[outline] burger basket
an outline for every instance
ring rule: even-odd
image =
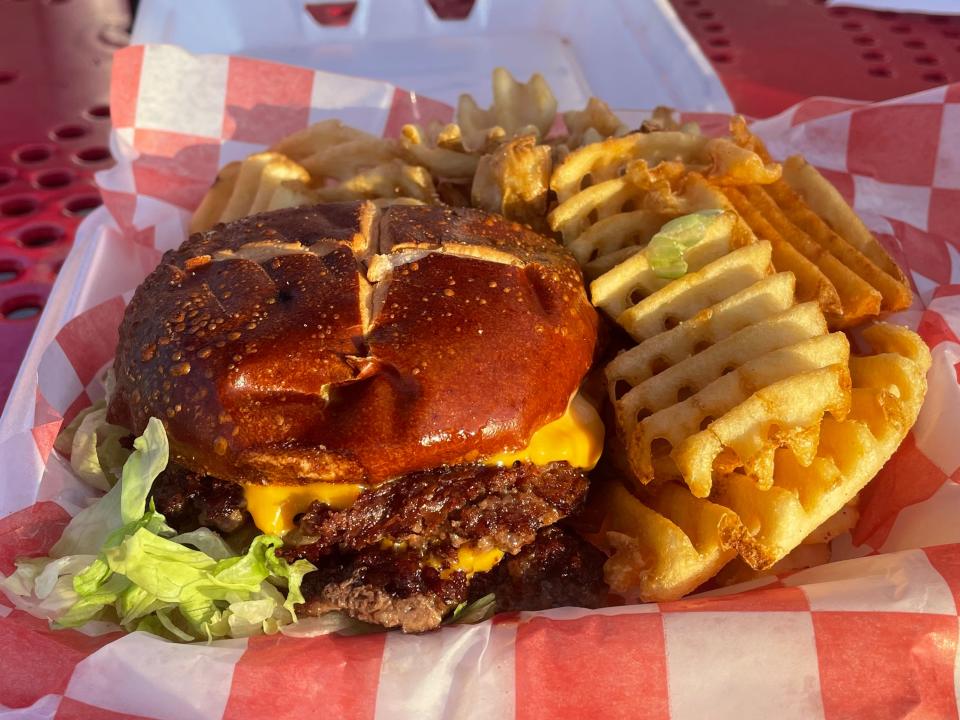
[[[861,518],[852,532],[833,541],[833,563],[665,603],[503,614],[481,624],[448,626],[422,636],[387,633],[300,638],[278,635],[182,645],[139,632],[124,636],[108,623],[55,632],[0,594],[0,709],[5,717],[58,718],[544,717],[719,718],[944,718],[958,717],[960,554],[960,84],[873,104],[816,97],[751,126],[778,159],[799,151],[834,183],[913,279],[915,305],[890,319],[919,331],[933,352],[927,399],[913,432],[861,497]],[[597,3],[613,25],[588,32],[582,14],[595,4],[501,3],[479,1],[467,20],[442,23],[420,2],[360,2],[345,27],[323,27],[308,18],[302,4],[223,1],[203,3],[146,2],[134,37],[150,42],[121,51],[115,56],[111,102],[115,167],[97,175],[105,205],[86,218],[56,284],[0,424],[0,573],[9,574],[16,556],[46,554],[68,520],[92,495],[51,447],[61,425],[103,395],[101,373],[111,362],[125,303],[164,250],[180,244],[191,212],[220,167],[314,121],[332,116],[373,133],[395,134],[403,123],[449,119],[456,94],[469,91],[483,104],[491,66],[506,63],[520,78],[541,70],[557,92],[562,110],[579,106],[593,93],[634,119],[659,102],[718,114],[683,113],[706,128],[724,126],[730,102],[665,3]],[[441,47],[463,63],[433,67],[423,59]],[[352,75],[304,68],[329,67]]]

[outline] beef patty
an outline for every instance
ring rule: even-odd
[[[304,558],[315,561],[332,552],[356,551],[379,543],[386,538],[417,550],[436,545],[476,545],[482,550],[496,548],[512,554],[531,541],[539,528],[553,523],[579,507],[587,492],[587,479],[583,470],[571,467],[566,461],[540,466],[518,463],[508,467],[467,464],[413,473],[376,487],[362,494],[350,508],[338,512],[315,502],[301,520],[295,543],[283,549],[289,559]]]
[[[279,554],[291,561],[304,557],[319,568],[304,578],[305,615],[341,610],[358,619],[414,633],[436,627],[450,607],[467,600],[472,576],[456,567],[458,549],[467,546],[479,552],[499,550],[513,557],[492,572],[473,576],[482,595],[492,591],[502,593],[501,609],[536,609],[563,604],[593,605],[599,575],[591,569],[601,565],[569,531],[541,532],[580,508],[589,484],[584,471],[560,461],[543,466],[517,463],[508,467],[467,464],[417,472],[389,481],[363,493],[351,507],[337,511],[316,501],[302,517],[296,530],[287,535]],[[172,466],[156,481],[152,495],[159,511],[180,531],[204,524],[229,533],[248,520],[241,486]],[[529,581],[515,575],[531,572]]]
[[[223,533],[233,532],[250,520],[242,487],[236,483],[193,472],[171,462],[153,483],[151,495],[157,510],[164,515],[168,524],[181,532],[191,531],[201,526],[211,527]]]
[[[604,606],[608,590],[603,578],[603,565],[607,556],[566,527],[555,525],[540,530],[534,542],[524,547],[517,555],[504,560],[489,572],[475,576],[469,586],[468,600],[473,601],[491,593],[495,595],[497,612],[528,610],[541,610],[565,606],[593,608]]]

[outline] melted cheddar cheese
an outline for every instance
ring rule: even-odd
[[[596,409],[578,392],[571,401],[565,413],[559,418],[543,426],[534,433],[526,447],[519,450],[499,453],[483,460],[484,464],[509,465],[517,461],[539,465],[565,460],[575,467],[592,469],[599,459],[604,444],[604,427]]]
[[[590,469],[597,463],[603,447],[604,429],[601,419],[592,405],[577,392],[561,417],[545,425],[535,432],[526,447],[519,450],[499,453],[481,461],[489,465],[510,465],[517,461],[539,465],[565,460],[575,467]],[[264,533],[281,535],[294,527],[294,518],[307,510],[313,501],[318,501],[336,510],[348,508],[365,487],[361,485],[323,482],[300,485],[244,485],[247,507],[257,527]],[[458,565],[466,572],[482,572],[494,566],[502,556],[492,557],[497,551],[478,552],[462,547]]]
[[[294,527],[294,518],[307,510],[314,500],[338,510],[351,506],[363,489],[364,485],[324,482],[317,482],[302,485],[245,485],[244,490],[247,507],[257,528],[267,534],[281,535]]]
[[[457,558],[440,576],[444,577],[458,570],[462,571],[469,576],[478,572],[486,572],[490,570],[504,557],[504,551],[494,548],[482,551],[470,546],[466,545],[459,548]]]

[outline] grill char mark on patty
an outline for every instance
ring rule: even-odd
[[[585,472],[562,461],[542,466],[518,463],[508,467],[467,464],[412,473],[363,493],[349,509],[336,512],[316,502],[302,518],[300,525],[301,544],[284,548],[283,552],[289,559],[304,558],[316,562],[329,553],[358,551],[388,538],[420,550],[430,545],[449,545],[455,548],[472,543],[484,550],[494,548],[513,554],[532,541],[538,530],[572,513],[583,502],[588,484]]]

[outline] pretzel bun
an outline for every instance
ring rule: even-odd
[[[191,236],[179,249],[169,251],[132,297],[120,328],[115,367],[117,384],[108,417],[140,434],[152,415],[163,420],[174,460],[192,470],[243,483],[378,482],[412,471],[468,461],[524,446],[535,430],[561,415],[591,363],[598,325],[573,257],[554,241],[500,217],[473,210],[396,204],[381,210],[370,202],[349,202],[280,210],[256,215]]]

